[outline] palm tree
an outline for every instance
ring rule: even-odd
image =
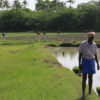
[[[21,4],[20,4],[19,0],[14,0],[13,4],[13,8],[19,9],[17,8],[22,8]]]
[[[3,8],[7,8],[5,9],[10,8],[10,5],[8,1],[9,0],[5,0],[3,3]]]
[[[73,0],[69,0],[65,2],[70,3],[70,7],[71,9],[71,4],[74,4],[75,1]]]
[[[25,8],[27,4],[27,0],[24,0],[23,3],[24,8]]]
[[[3,8],[3,0],[0,0],[0,8]]]
[[[37,2],[40,2],[44,0],[42,0],[37,0]]]
[[[53,0],[53,6],[57,6],[58,0]]]

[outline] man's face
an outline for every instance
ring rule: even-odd
[[[94,36],[92,36],[88,38],[88,40],[91,44],[93,42],[94,38]]]

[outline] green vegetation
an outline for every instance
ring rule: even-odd
[[[100,95],[100,87],[98,87],[96,88],[98,95]]]
[[[6,36],[6,37],[10,37],[23,36],[36,36],[38,35],[34,32],[5,32]],[[57,35],[57,33],[51,32],[53,33],[48,33],[47,31],[47,35]],[[61,33],[64,35],[69,35],[67,34],[73,35],[73,33]],[[0,37],[2,37],[2,33],[0,31]],[[41,35],[43,35],[43,32],[41,32]]]
[[[66,46],[64,47],[69,46],[79,46],[80,42],[87,39],[87,33],[83,32],[85,33],[80,32],[82,33],[76,32],[67,32],[65,33],[61,32],[60,39],[60,44],[59,45],[63,47]],[[8,40],[17,40],[30,41],[37,40],[38,37],[36,33],[32,32],[6,32],[5,35],[6,33],[5,39]],[[58,36],[57,33],[51,32],[53,33],[48,33],[47,31],[46,38],[44,36],[42,32],[41,31],[40,40],[43,41],[52,41],[50,42],[55,41],[59,41],[57,40]],[[95,41],[100,48],[100,34],[98,33],[97,32],[95,39]],[[0,41],[2,38],[2,33],[0,33]]]
[[[66,8],[66,4],[65,3],[58,0],[51,0],[53,1],[49,0],[37,0],[36,6],[36,10],[40,10],[51,9],[51,8],[56,11],[57,8],[61,9],[59,8],[63,9],[61,8]]]
[[[0,74],[1,72],[0,79],[0,99],[3,100],[67,100],[65,99],[74,100],[80,100],[81,94],[81,78],[76,76],[73,72],[66,68],[63,68],[57,61],[50,53],[46,47],[45,49],[45,45],[50,44],[59,44],[55,42],[41,42],[31,41],[31,43],[27,43],[30,41],[7,41],[9,40],[2,41],[1,39],[0,44]],[[87,95],[86,99],[87,100],[99,100],[99,97],[95,95],[94,91],[92,95]],[[87,94],[88,93],[88,89],[86,93]]]
[[[36,33],[32,32],[6,32],[5,35],[6,33],[6,37],[10,37],[23,36],[37,36]],[[2,36],[2,32],[0,35],[1,36]]]
[[[40,31],[56,32],[59,30],[61,30],[63,32],[73,32],[94,31],[100,31],[100,27],[99,29],[100,23],[99,19],[100,17],[100,6],[98,2],[92,1],[83,4],[79,4],[77,8],[73,8],[70,6],[69,8],[65,6],[65,3],[61,2],[60,2],[57,0],[49,1],[51,0],[38,0],[38,2],[36,5],[36,11],[32,11],[29,9],[24,6],[26,5],[20,5],[19,0],[14,0],[15,3],[11,9],[7,10],[1,10],[0,13],[0,31],[17,32],[25,31],[23,32],[30,31],[35,31],[33,32]],[[73,0],[69,0],[67,1],[71,3],[69,4],[72,4]],[[27,4],[25,0],[24,4]],[[1,0],[3,1],[5,0]],[[0,4],[2,4],[1,2]],[[0,8],[2,8],[1,6]]]
[[[37,0],[36,9],[36,11],[33,11],[27,8],[26,9],[27,1],[28,0],[23,0],[23,4],[22,2],[21,4],[19,0],[14,0],[12,6],[10,5],[9,0],[0,0],[0,32],[6,32],[6,35],[5,40],[2,40],[2,37],[0,33],[0,100],[68,100],[80,100],[81,94],[82,96],[81,89],[81,78],[76,75],[71,71],[68,69],[63,67],[57,62],[56,58],[52,56],[48,50],[49,45],[54,46],[69,45],[74,46],[79,45],[80,41],[84,40],[82,39],[87,39],[87,34],[74,34],[75,30],[76,32],[99,31],[100,31],[100,20],[99,22],[100,16],[100,3],[98,2],[91,1],[87,3],[78,5],[78,7],[76,8],[72,8],[71,4],[75,1],[73,0],[66,1],[70,3],[70,8],[66,7],[65,3],[58,0],[52,0],[54,1],[46,0]],[[38,31],[43,32],[43,31],[52,32],[58,32],[56,31],[61,30],[61,32],[74,32],[72,33],[67,33],[69,34],[63,33],[61,35],[61,40],[57,42],[57,33],[49,33],[46,35],[48,39],[44,39],[42,34],[41,39],[37,41],[38,36],[37,36],[36,32]],[[86,99],[84,100],[98,100],[100,99],[93,91],[92,95],[88,95],[88,90],[86,90]],[[99,46],[100,46],[100,35],[98,34],[97,33],[96,41]],[[79,69],[75,69],[75,71],[77,70]]]
[[[73,69],[73,70],[76,74],[80,73],[80,71],[79,67],[75,66]]]

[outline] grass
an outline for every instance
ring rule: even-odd
[[[6,37],[10,37],[21,36],[33,36],[37,35],[33,32],[5,32],[6,36]],[[0,35],[1,36],[2,36],[2,32]]]
[[[36,36],[38,35],[34,32],[4,32],[6,33],[6,37],[10,37],[21,36]],[[56,35],[58,33],[47,33],[47,35]],[[0,33],[0,36],[2,36],[2,33]],[[42,35],[43,35],[42,31],[41,34]],[[65,33],[64,32],[64,34],[65,34]]]
[[[71,44],[75,45],[80,44],[80,42],[87,39],[87,34],[85,33],[80,33],[76,32],[70,33],[72,32],[68,32],[66,33],[61,33],[61,40],[60,41],[64,44],[68,43]],[[35,42],[38,38],[36,33],[30,32],[8,32],[10,33],[6,33],[6,40],[14,40],[23,41],[21,40],[26,41],[31,41],[35,40]],[[46,37],[48,38],[46,38],[42,35],[44,34],[41,34],[40,39],[40,40],[47,41],[52,41],[50,42],[55,41],[57,41],[58,40],[57,35],[57,33],[47,33]],[[96,35],[96,36],[95,40],[98,45],[100,44],[100,34],[99,31]],[[0,32],[0,40],[2,40],[2,35]],[[75,34],[76,33],[78,34]]]
[[[10,37],[21,36],[36,36],[38,35],[34,32],[4,32],[6,33],[6,37]],[[73,35],[77,33],[80,34],[80,32],[66,32],[68,33],[64,32],[61,32],[61,34],[66,35]],[[48,32],[47,31],[47,35],[57,35],[57,32],[50,32],[52,33]],[[2,33],[0,33],[0,38],[2,35]],[[42,35],[43,35],[42,31],[41,34]],[[82,33],[81,32],[81,34],[82,34]]]
[[[54,42],[39,42],[31,41],[31,43],[27,44],[27,42],[19,41],[5,41],[6,45],[2,42],[5,42],[1,40],[0,43],[0,100],[79,100],[81,96],[81,78],[76,75],[71,71],[68,69],[63,67],[57,62],[56,58],[51,55],[47,48],[44,47],[46,46],[44,45],[56,43]],[[93,93],[90,97],[90,95],[87,96],[86,100],[98,100],[100,99],[93,91]],[[89,91],[86,91],[86,95],[88,92]]]

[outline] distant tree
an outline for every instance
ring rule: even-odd
[[[45,0],[45,3],[44,1],[46,8],[50,8],[50,2],[51,4],[50,0]]]
[[[8,0],[5,0],[3,3],[3,8],[7,8],[5,9],[10,8],[10,5]]]
[[[88,9],[90,9],[95,8],[95,9],[99,7],[99,2],[92,1],[88,1],[90,2],[78,4],[77,9],[80,10],[88,11]]]
[[[3,1],[5,0],[0,0],[0,8],[3,8]]]
[[[22,6],[19,1],[20,0],[14,0],[13,4],[13,8],[19,9],[17,8],[22,8]]]
[[[26,1],[28,0],[24,0],[23,3],[24,8],[26,8],[28,2]]]
[[[53,6],[57,6],[58,0],[53,0],[52,2]]]
[[[60,0],[52,0],[54,1],[46,0],[42,1],[44,0],[38,0],[36,6],[36,10],[43,10],[49,8],[54,8],[58,7],[56,8],[61,7],[65,7],[65,3],[63,2],[58,1]]]
[[[53,0],[51,3],[53,7],[65,7],[65,3],[63,2],[58,1],[60,0]]]
[[[42,0],[37,0],[37,2],[40,2],[44,0]]]
[[[95,2],[97,6],[99,6],[100,8],[100,0],[97,2]]]
[[[81,14],[81,19],[82,17],[80,27],[82,27],[85,31],[85,29],[90,30],[98,30],[99,29],[98,26],[100,25],[99,21],[100,15],[100,8],[98,4],[98,2],[92,1],[89,2],[80,4],[79,4],[77,8],[78,9],[80,14]]]
[[[35,9],[37,10],[44,9],[44,1],[42,0],[37,0],[36,6]]]
[[[73,0],[69,0],[65,2],[70,3],[70,5],[69,7],[72,8],[72,6],[71,5],[74,4],[75,1]]]
[[[43,10],[51,7],[50,6],[51,1],[49,0],[44,0],[46,1],[41,0],[37,0],[36,9],[37,10]]]

